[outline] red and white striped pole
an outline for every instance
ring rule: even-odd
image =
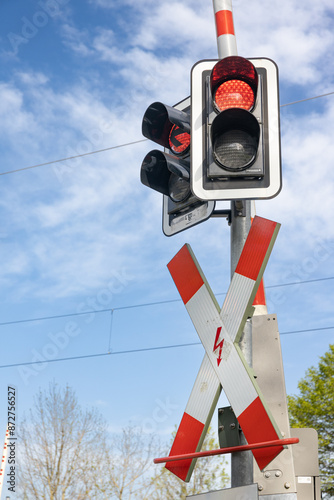
[[[253,303],[254,311],[254,315],[264,315],[268,314],[264,284],[263,278],[262,278]],[[255,203],[254,199],[253,201],[252,199],[251,206],[251,219],[252,223],[256,214]]]
[[[234,28],[232,8],[232,0],[213,0],[213,4],[215,16],[216,30],[217,35],[218,57],[221,59],[225,57],[230,56],[237,55],[237,49],[235,33]]]

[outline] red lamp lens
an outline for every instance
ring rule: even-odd
[[[254,93],[252,89],[246,82],[239,80],[228,80],[220,85],[217,89],[215,95],[215,102],[220,111],[231,108],[240,108],[250,111],[253,107],[255,102],[255,98]]]
[[[183,129],[176,125],[172,126],[169,136],[169,146],[173,153],[177,154],[181,154],[186,152],[189,148],[190,144],[190,134],[184,131]]]
[[[248,60],[238,56],[230,56],[218,61],[213,68],[210,77],[210,82],[211,92],[214,102],[215,109],[220,112],[229,108],[240,108],[249,111],[253,109],[255,104],[258,85],[258,76],[255,66]]]

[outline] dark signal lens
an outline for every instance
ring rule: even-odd
[[[230,80],[223,83],[217,88],[216,93],[214,98],[216,105],[220,111],[231,108],[241,108],[249,111],[254,107],[255,99],[254,93],[252,89],[246,82],[239,80]]]
[[[185,153],[189,149],[190,145],[190,134],[186,132],[180,127],[174,124],[170,131],[169,138],[169,146],[172,152],[179,155]]]
[[[191,192],[190,189],[190,185],[188,180],[184,179],[173,173],[172,172],[169,181],[169,195],[172,200],[177,203],[184,201],[189,197]]]
[[[214,154],[218,162],[228,170],[236,171],[244,169],[254,161],[257,151],[257,142],[254,137],[242,130],[231,130],[221,135],[216,141],[214,149]]]
[[[260,126],[256,118],[249,111],[239,108],[225,110],[218,114],[213,121],[211,128],[211,135],[213,156],[216,163],[224,169],[231,171],[236,171],[245,170],[255,161],[257,154],[260,135]]]

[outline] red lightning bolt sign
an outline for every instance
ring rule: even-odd
[[[221,362],[222,358],[221,356],[222,352],[223,345],[224,343],[224,339],[220,342],[218,344],[218,342],[222,328],[223,327],[218,327],[217,330],[214,343],[213,352],[215,352],[219,347],[219,353],[217,359],[217,365],[219,366]]]

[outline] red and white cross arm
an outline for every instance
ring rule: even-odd
[[[169,270],[206,351],[204,358],[179,427],[169,456],[190,453],[200,450],[213,414],[222,386],[236,415],[249,444],[282,438],[268,410],[259,388],[250,370],[236,345],[242,333],[247,317],[252,316],[252,304],[279,229],[279,224],[259,217],[255,217],[234,274],[221,311],[215,298],[189,245],[185,245],[171,261],[168,265]],[[168,462],[166,468],[185,481],[189,481],[196,461],[191,459],[180,462]],[[279,446],[271,449],[254,450],[253,454],[261,470],[284,448]]]
[[[232,0],[213,0],[213,5],[215,17],[217,40],[218,52],[219,58],[227,57],[228,56],[237,55],[237,51],[236,38],[234,28],[232,6]]]

